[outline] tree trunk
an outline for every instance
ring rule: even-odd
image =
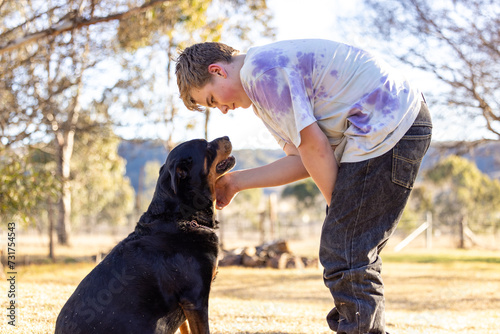
[[[61,194],[58,206],[59,210],[57,229],[58,242],[62,245],[68,245],[69,243],[70,222],[71,212],[71,202],[70,179],[70,164],[73,148],[73,142],[74,134],[70,136],[66,136],[66,140],[62,143],[58,143],[58,150],[59,154],[58,159],[58,171],[61,182]]]
[[[71,216],[71,185],[70,181],[71,161],[74,146],[75,126],[79,113],[79,106],[77,102],[74,109],[71,113],[70,122],[66,122],[65,128],[56,133],[56,140],[58,155],[58,172],[61,182],[61,194],[59,204],[59,213],[57,229],[58,241],[61,245],[69,245],[69,239]]]
[[[467,227],[467,215],[463,214],[460,220],[459,225],[459,247],[460,249],[464,249],[466,248],[465,241],[465,231]]]
[[[53,204],[50,200],[48,206],[48,215],[49,227],[48,231],[49,235],[49,257],[53,262],[55,261],[54,246],[53,238],[54,222],[54,211]]]
[[[205,122],[204,126],[205,134],[205,140],[208,140],[208,127],[210,116],[210,110],[211,109],[207,108],[205,114]]]

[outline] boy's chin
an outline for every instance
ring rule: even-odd
[[[244,104],[239,107],[246,109],[251,107],[252,106],[252,102],[251,102]]]

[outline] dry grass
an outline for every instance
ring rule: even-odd
[[[396,254],[388,252],[384,257],[383,275],[386,287],[388,330],[392,333],[407,334],[482,333],[500,333],[500,253],[472,251],[465,252],[449,251],[431,253],[413,250]],[[231,267],[220,269],[211,294],[210,305],[210,321],[212,332],[223,334],[248,333],[330,333],[324,318],[333,305],[332,299],[323,284],[320,269],[295,270],[249,269]],[[16,328],[9,327],[5,315],[0,321],[0,333],[53,333],[55,320],[60,309],[79,282],[95,265],[88,263],[30,265],[18,268],[18,286],[19,322]],[[5,311],[7,282],[0,282],[1,306]],[[305,247],[304,253],[312,252]],[[294,248],[295,253],[303,253]],[[295,248],[300,244],[292,244]]]
[[[500,259],[496,263],[448,261],[441,263],[403,263],[389,262],[384,265],[384,277],[386,288],[388,329],[391,333],[412,334],[433,333],[437,334],[446,333],[500,333]],[[332,300],[322,282],[320,270],[288,271],[262,270],[231,268],[223,268],[215,284],[211,300],[211,323],[215,333],[331,333],[323,319],[332,306]]]

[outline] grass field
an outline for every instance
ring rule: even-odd
[[[391,334],[454,333],[500,333],[500,253],[480,251],[430,251],[409,250],[398,253],[387,252],[384,256],[383,276],[386,287],[386,313],[388,328]],[[322,281],[322,275],[320,269],[294,270],[252,269],[224,267],[219,270],[210,298],[210,322],[212,333],[228,334],[243,333],[330,333],[324,318],[334,304]],[[15,328],[7,324],[7,317],[0,318],[0,333],[53,333],[55,320],[59,311],[78,283],[96,265],[92,263],[59,263],[18,267],[18,300],[19,305],[18,324]],[[0,284],[2,308],[6,314],[8,284],[4,279]]]

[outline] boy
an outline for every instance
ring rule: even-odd
[[[218,107],[224,114],[239,107],[247,108],[251,106],[284,150],[287,156],[266,166],[228,173],[217,182],[217,208],[221,209],[230,203],[235,194],[244,189],[282,185],[311,176],[328,204],[320,241],[320,261],[324,268],[324,281],[334,298],[335,306],[326,318],[330,328],[338,333],[385,333],[384,302],[380,252],[395,229],[413,186],[420,163],[430,143],[432,125],[429,112],[421,94],[397,72],[365,51],[340,43],[324,40],[292,40],[251,48],[245,55],[222,43],[200,43],[185,49],[177,58],[176,73],[181,97],[188,109],[201,110],[205,107]]]

